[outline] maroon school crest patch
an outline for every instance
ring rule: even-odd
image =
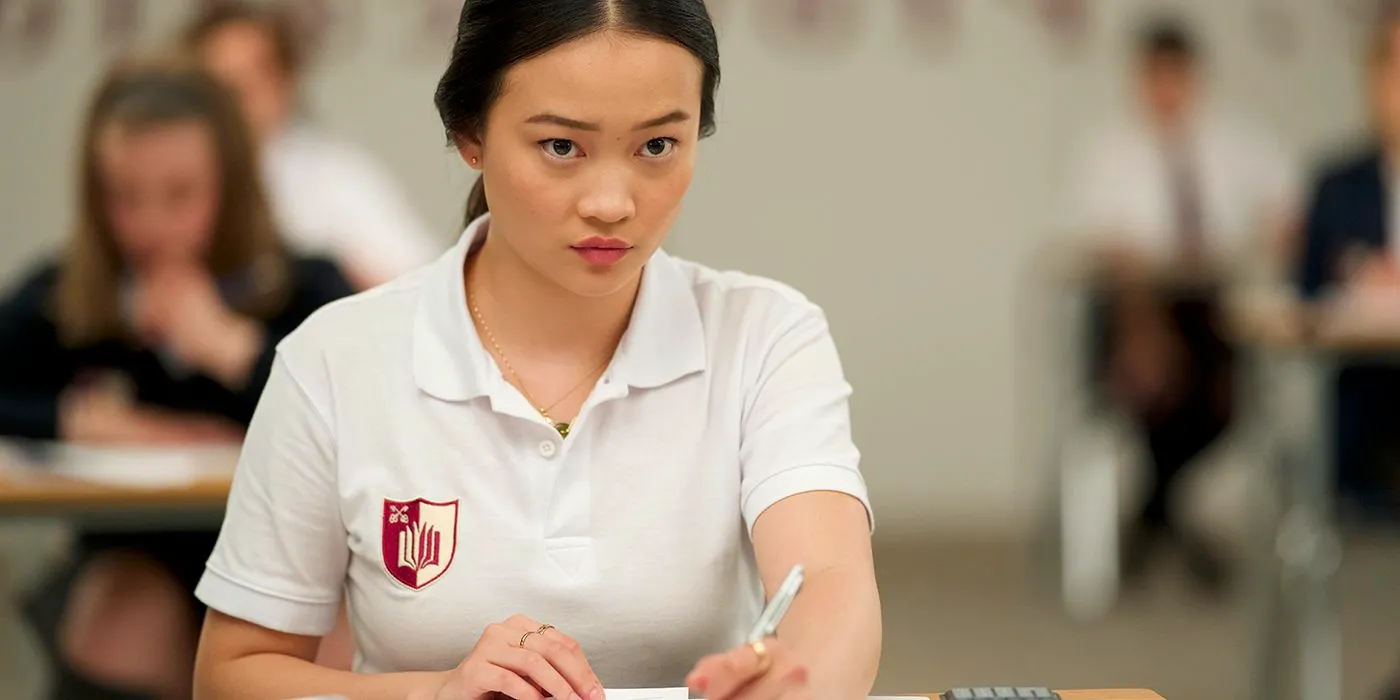
[[[454,559],[458,518],[458,501],[439,503],[420,499],[405,502],[385,499],[382,517],[382,544],[383,560],[386,570],[395,580],[415,590],[426,587],[444,574]]]

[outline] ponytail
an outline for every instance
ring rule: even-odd
[[[464,215],[463,228],[489,211],[484,184],[484,177],[479,177],[469,194]]]

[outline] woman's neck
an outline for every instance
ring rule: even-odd
[[[554,364],[569,356],[575,356],[579,362],[589,363],[612,353],[626,330],[641,279],[606,297],[584,297],[573,293],[541,275],[498,238],[488,236],[478,251],[468,257],[466,265],[466,290],[469,303],[477,305],[472,314],[478,324],[486,324],[504,352],[510,354],[513,362],[547,362]]]

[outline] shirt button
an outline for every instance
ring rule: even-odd
[[[557,448],[554,442],[546,440],[539,443],[538,449],[541,456],[547,458],[551,458],[555,455]]]

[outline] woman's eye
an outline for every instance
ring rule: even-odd
[[[579,150],[577,146],[573,141],[565,139],[548,139],[540,143],[548,155],[561,159],[568,159],[577,157],[579,154]]]
[[[659,138],[648,141],[641,150],[642,155],[649,158],[661,158],[670,154],[674,149],[676,145],[676,140],[669,138]]]

